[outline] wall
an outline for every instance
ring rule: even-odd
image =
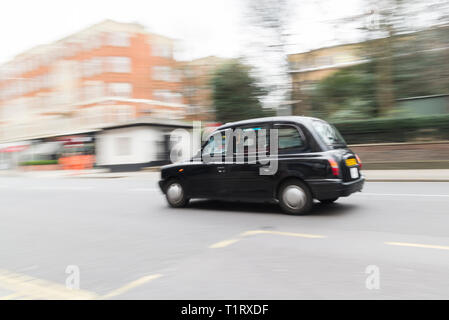
[[[156,142],[163,139],[161,130],[149,127],[128,127],[130,128],[111,129],[98,134],[96,143],[97,161],[97,165],[103,166],[106,165],[118,165],[129,164],[146,163],[157,160],[157,149]],[[129,150],[122,150],[128,146],[120,145],[121,143],[125,144],[129,143]]]
[[[398,100],[397,106],[399,110],[406,113],[414,115],[424,115],[441,114],[445,114],[449,113],[449,96],[445,95],[440,95],[438,96],[433,96],[418,98],[411,98]]]
[[[119,171],[130,171],[139,170],[143,167],[162,164],[168,159],[161,159],[160,156],[164,149],[164,137],[171,134],[175,128],[168,126],[135,126],[125,128],[109,129],[97,134],[96,147],[96,152],[97,166],[110,167],[116,166]],[[189,155],[190,151],[190,143],[183,142],[180,146],[182,154]],[[175,136],[182,136],[186,138],[190,137],[186,134],[192,130],[176,129],[180,131],[175,131]]]
[[[350,149],[359,155],[363,163],[363,169],[370,169],[445,169],[449,168],[449,141],[439,141],[438,142],[404,143],[363,144],[357,145],[349,145]]]

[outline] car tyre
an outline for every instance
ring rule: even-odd
[[[337,198],[327,199],[318,200],[323,204],[330,204],[335,202],[338,198],[337,196]]]
[[[308,187],[302,182],[298,180],[288,180],[287,182],[283,183],[279,189],[278,198],[280,206],[285,213],[295,215],[301,215],[305,214],[309,212],[313,205],[313,198],[311,193]]]
[[[166,184],[165,189],[165,195],[168,203],[171,207],[175,208],[179,208],[184,207],[188,204],[189,200],[185,195],[185,191],[183,186],[181,182],[177,180],[171,180]]]

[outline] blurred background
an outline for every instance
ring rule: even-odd
[[[203,127],[212,128],[224,122],[270,115],[303,115],[324,118],[337,126],[345,138],[367,162],[366,168],[398,168],[390,159],[406,158],[404,168],[449,168],[449,146],[441,141],[449,140],[449,1],[349,0],[342,6],[334,1],[289,0],[197,1],[187,4],[176,1],[146,4],[141,1],[100,1],[63,4],[48,0],[39,2],[17,1],[1,13],[3,46],[0,55],[0,169],[39,170],[103,168],[118,170],[135,170],[167,163],[171,143],[168,135],[174,128],[189,128],[194,120],[202,121]]]
[[[449,0],[319,0],[88,0],[16,0],[1,2],[0,23],[0,299],[403,299],[447,299],[449,295],[448,259],[449,155]],[[224,122],[273,115],[299,115],[320,117],[337,126],[352,150],[361,157],[367,182],[363,191],[329,205],[316,203],[308,216],[284,215],[278,205],[195,200],[182,210],[169,208],[158,186],[160,165],[167,164],[174,141],[169,135],[178,128],[190,131],[197,120],[206,134]],[[187,142],[180,153],[191,151]]]

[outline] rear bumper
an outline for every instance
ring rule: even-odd
[[[344,182],[340,179],[309,180],[307,182],[310,187],[314,197],[319,200],[330,199],[348,196],[352,193],[362,191],[364,185],[365,179],[362,175],[359,179],[352,181],[348,182]]]

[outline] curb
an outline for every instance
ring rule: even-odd
[[[366,181],[369,182],[449,182],[449,179],[425,179],[427,178],[419,179],[401,179],[381,178],[372,178],[370,179],[366,178]]]

